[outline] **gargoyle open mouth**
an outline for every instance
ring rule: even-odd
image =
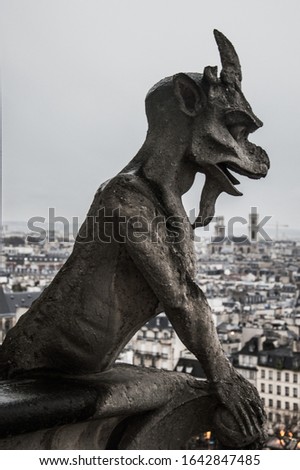
[[[233,172],[243,176],[245,176],[251,179],[259,179],[265,176],[268,168],[267,165],[262,164],[262,168],[260,172],[255,173],[249,170],[240,167],[231,162],[221,162],[216,165],[219,171],[221,171],[225,177],[227,181],[227,188],[229,182],[232,189],[231,194],[233,193],[237,195],[241,195],[240,191],[237,190],[236,186],[240,184],[240,181],[231,173]],[[258,149],[260,147],[255,147]]]
[[[236,185],[240,184],[240,181],[231,174],[229,170],[229,164],[224,162],[220,163],[217,164],[217,165],[225,175],[228,178],[232,184],[232,185]],[[230,166],[230,168],[232,171],[236,171],[237,170],[233,170]]]
[[[224,191],[232,195],[239,196],[243,194],[235,187],[240,184],[239,180],[230,172],[233,171],[237,172],[235,169],[233,170],[232,165],[226,162],[215,164],[209,178],[213,180],[218,181],[218,187],[220,192]]]

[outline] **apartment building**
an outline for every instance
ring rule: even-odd
[[[148,367],[152,367],[169,370],[173,370],[184,350],[186,349],[175,333],[173,327],[163,312],[151,320],[138,331],[122,353],[119,359],[125,362],[130,362],[134,365]]]
[[[274,344],[264,336],[255,336],[248,341],[239,353],[235,355],[234,365],[244,377],[248,379],[257,389],[264,403],[270,429],[274,429],[277,426],[283,426],[287,429],[294,431],[300,429],[300,354],[297,350],[298,346],[295,342],[289,346],[279,347],[274,347]]]

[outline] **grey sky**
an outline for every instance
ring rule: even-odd
[[[240,189],[245,195],[239,199],[222,193],[217,204],[217,213],[230,217],[236,215],[247,217],[251,206],[257,206],[260,215],[273,215],[272,221],[300,229],[299,140],[300,133],[299,88],[300,62],[300,0],[251,0],[215,0],[211,2],[199,0],[22,0],[1,0],[1,19],[3,118],[3,211],[5,220],[25,220],[35,215],[47,217],[48,207],[55,207],[57,215],[68,217],[77,216],[82,220],[100,183],[116,174],[135,154],[144,140],[146,129],[144,98],[149,88],[161,78],[175,73],[193,71],[202,72],[205,65],[220,65],[219,56],[212,32],[215,27],[223,32],[233,43],[239,55],[243,72],[243,90],[254,111],[264,122],[264,127],[250,138],[266,149],[271,161],[271,169],[266,180],[254,181],[241,177]],[[185,199],[186,207],[198,206],[202,182],[201,177]]]

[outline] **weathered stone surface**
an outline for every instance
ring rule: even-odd
[[[112,366],[120,351],[138,329],[155,314],[164,310],[184,344],[201,362],[216,397],[235,419],[243,435],[255,439],[264,422],[264,412],[256,390],[234,370],[224,355],[213,324],[210,309],[203,293],[195,281],[195,262],[193,248],[193,227],[208,224],[213,215],[216,199],[222,191],[236,196],[241,194],[236,188],[237,181],[229,170],[254,178],[264,177],[268,172],[269,161],[265,151],[248,141],[248,134],[261,127],[262,123],[253,113],[241,90],[241,69],[238,57],[231,43],[219,32],[215,31],[223,68],[219,78],[216,67],[206,67],[203,73],[178,74],[161,81],[150,90],[146,98],[146,110],[149,128],[145,142],[133,160],[115,177],[101,186],[96,194],[85,222],[81,228],[72,254],[50,285],[8,334],[0,350],[0,373],[3,378],[22,376],[41,371],[78,375],[105,371]],[[181,197],[192,185],[197,172],[205,173],[206,180],[201,196],[199,216],[192,227],[183,207]],[[143,396],[146,390],[140,388],[139,393]]]
[[[191,437],[209,430],[214,431],[224,446],[240,448],[253,444],[251,437],[243,438],[237,424],[230,413],[218,423],[217,413],[219,407],[217,398],[211,391],[208,383],[199,381],[185,374],[142,368],[126,365],[118,365],[106,372],[79,378],[53,376],[0,382],[0,449],[57,450],[90,449],[184,449]]]
[[[60,377],[55,376],[0,382],[0,449],[102,449],[111,448],[171,449],[185,444],[192,433],[207,430],[211,423],[211,412],[218,402],[210,395],[208,383],[199,383],[188,375],[124,365],[118,365],[106,372],[80,378]],[[164,438],[156,429],[167,428],[172,424],[176,424],[176,429],[171,434],[166,432]]]
[[[45,379],[40,380],[32,379],[24,379],[21,381],[10,381],[0,382],[0,437],[22,433],[64,424],[89,418],[95,410],[97,398],[96,390],[89,388],[84,384],[68,381]]]

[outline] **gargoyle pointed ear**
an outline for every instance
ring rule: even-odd
[[[219,51],[222,65],[221,78],[226,84],[233,84],[237,83],[241,87],[242,75],[241,68],[238,56],[232,44],[225,36],[225,35],[215,29],[214,31],[214,35]]]
[[[200,87],[196,84],[194,80],[184,73],[180,73],[173,76],[174,91],[175,95],[179,103],[180,108],[183,112],[189,116],[193,117],[197,115],[200,109],[204,106],[205,102],[205,97]]]

